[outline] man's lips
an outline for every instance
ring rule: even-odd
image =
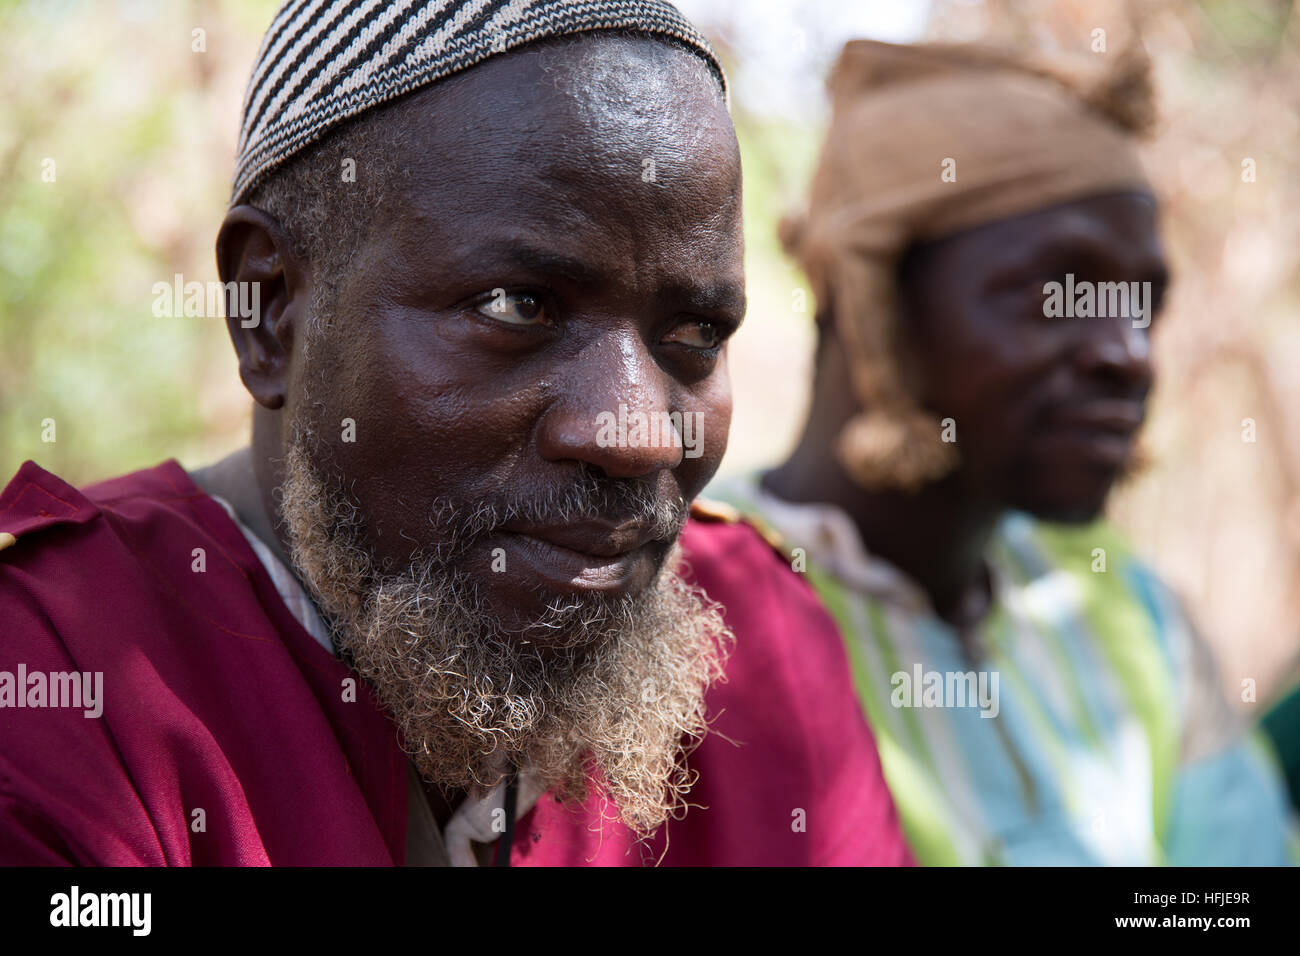
[[[1131,453],[1135,433],[1142,427],[1145,416],[1144,404],[1129,400],[1103,399],[1062,406],[1044,421],[1041,433],[1050,444],[1064,444],[1075,452],[1081,452],[1085,458],[1110,467],[1122,466]]]
[[[1064,406],[1048,418],[1048,427],[1052,429],[1068,429],[1097,432],[1107,432],[1117,435],[1130,436],[1140,428],[1145,418],[1145,409],[1142,403],[1127,400],[1105,399]]]
[[[553,526],[511,524],[503,528],[494,537],[507,551],[505,571],[508,580],[522,576],[536,578],[547,590],[627,593],[649,585],[656,569],[656,540],[644,525],[634,524],[615,525],[594,522]]]
[[[649,543],[652,539],[648,529],[642,524],[633,522],[618,524],[599,522],[581,522],[549,526],[512,523],[500,529],[505,532],[534,538],[548,544],[592,558],[613,558],[636,550]]]

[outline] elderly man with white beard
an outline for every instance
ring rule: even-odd
[[[104,720],[22,708],[0,711],[0,862],[131,864],[884,864],[909,862],[866,724],[853,697],[836,628],[799,577],[750,525],[693,501],[720,465],[732,411],[724,345],[744,318],[739,160],[721,69],[705,41],[666,2],[448,2],[373,4],[294,0],[271,23],[246,96],[233,196],[216,245],[221,282],[259,289],[256,322],[230,307],[227,323],[254,412],[251,446],[191,475],[173,461],[79,491],[28,461],[0,496],[0,667],[104,672]],[[692,442],[608,440],[599,422],[623,411],[693,422]]]

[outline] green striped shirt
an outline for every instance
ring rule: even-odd
[[[1277,763],[1258,735],[1248,735],[1221,693],[1210,655],[1173,596],[1104,523],[1065,529],[1013,512],[1000,523],[988,555],[994,602],[989,613],[965,640],[933,612],[924,591],[898,569],[867,552],[850,517],[831,505],[789,504],[760,489],[757,474],[713,484],[705,495],[730,503],[777,536],[796,570],[803,571],[842,631],[861,704],[877,738],[882,764],[913,851],[922,864],[1012,865],[1287,864],[1289,821]]]

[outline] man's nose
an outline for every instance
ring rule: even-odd
[[[599,469],[612,478],[637,478],[676,468],[685,457],[680,436],[669,416],[673,395],[670,381],[637,334],[606,334],[600,342],[587,345],[572,369],[562,377],[564,393],[548,407],[539,426],[539,452],[548,460],[577,460]]]
[[[1135,326],[1132,317],[1108,317],[1081,320],[1087,329],[1084,340],[1076,355],[1083,370],[1092,377],[1104,378],[1114,383],[1144,393],[1151,385],[1154,373],[1147,329]]]

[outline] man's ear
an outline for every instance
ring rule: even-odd
[[[307,319],[310,296],[310,271],[306,262],[295,253],[287,234],[276,219],[250,205],[238,205],[229,210],[219,231],[216,246],[217,270],[225,286],[227,325],[238,359],[241,380],[254,399],[268,409],[282,408],[286,397],[290,358],[296,328],[303,328]]]

